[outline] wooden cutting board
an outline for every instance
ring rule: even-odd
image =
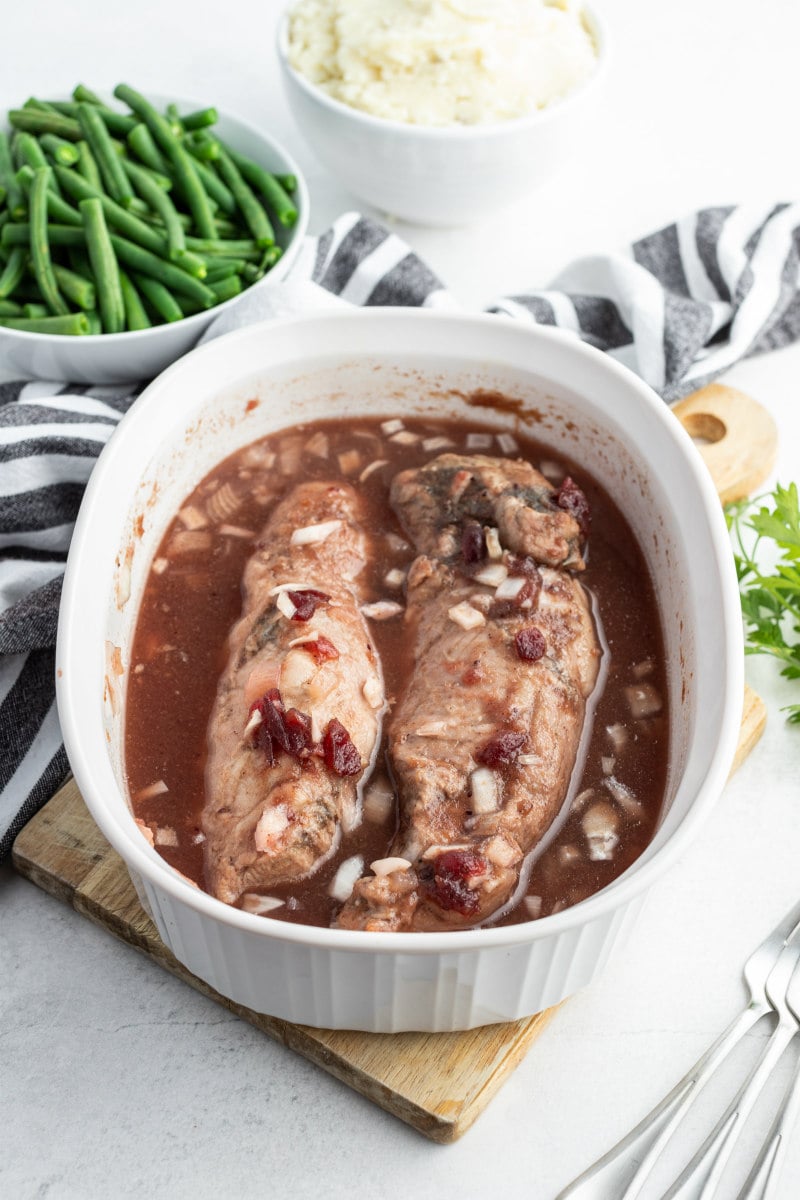
[[[123,862],[96,827],[72,779],[20,832],[13,847],[13,866],[35,884],[84,915],[212,999],[302,1055],[437,1143],[456,1140],[477,1118],[553,1015],[555,1008],[515,1023],[450,1034],[409,1033],[389,1035],[320,1030],[261,1015],[227,1000],[182,966],[166,947],[140,905]],[[774,426],[765,411],[741,394],[715,384],[678,405],[675,411],[693,435],[708,443],[700,448],[726,501],[741,497],[762,482],[773,466],[776,444]],[[737,768],[761,736],[766,721],[763,701],[746,687],[740,738],[733,769]],[[754,447],[762,466],[753,464]]]

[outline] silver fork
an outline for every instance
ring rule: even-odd
[[[639,1193],[660,1153],[700,1091],[720,1065],[753,1026],[773,1009],[766,992],[766,982],[792,936],[800,925],[800,902],[778,925],[751,955],[744,966],[744,978],[749,990],[749,1003],[667,1096],[622,1140],[562,1191],[555,1200],[633,1200]]]
[[[778,1017],[778,1021],[758,1061],[708,1137],[664,1196],[662,1200],[711,1200],[746,1119],[774,1068],[798,1030],[798,1022],[786,1002],[786,996],[800,958],[800,937],[796,936],[786,944],[766,982],[766,995]]]
[[[800,1113],[800,1059],[798,1059],[793,1077],[788,1086],[767,1138],[737,1200],[769,1200],[777,1196],[777,1183],[786,1149],[786,1140]],[[795,969],[786,994],[785,1003],[800,1027],[800,964]]]

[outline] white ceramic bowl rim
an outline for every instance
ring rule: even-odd
[[[504,120],[489,121],[469,126],[463,125],[430,126],[375,116],[330,96],[294,68],[288,58],[288,25],[292,5],[290,4],[278,23],[276,43],[279,57],[284,67],[308,95],[324,107],[374,129],[391,130],[412,137],[434,140],[440,139],[478,140],[482,137],[514,132],[527,127],[547,123],[568,108],[580,103],[600,82],[606,73],[609,56],[609,39],[607,27],[590,5],[584,5],[583,13],[589,24],[596,50],[596,66],[589,76],[566,94],[543,107],[521,116]]]
[[[86,737],[81,705],[84,699],[78,683],[83,665],[80,655],[73,661],[72,627],[81,628],[79,592],[80,572],[67,570],[59,622],[57,690],[59,712],[66,749],[78,783],[89,799],[92,814],[109,841],[134,870],[180,903],[213,920],[274,939],[332,950],[392,954],[438,954],[528,943],[582,925],[621,906],[651,885],[684,851],[724,787],[738,738],[744,681],[741,617],[730,543],[717,493],[702,459],[685,430],[653,390],[624,366],[564,330],[523,325],[516,319],[499,315],[462,315],[426,310],[388,307],[369,311],[370,322],[457,321],[464,326],[464,336],[487,325],[500,323],[530,337],[534,352],[536,339],[555,339],[569,344],[571,353],[636,393],[641,404],[649,407],[664,439],[671,441],[687,464],[702,499],[713,547],[713,568],[721,583],[719,622],[724,634],[725,658],[730,684],[724,696],[719,721],[719,738],[690,809],[662,847],[643,862],[637,860],[621,878],[579,904],[539,920],[494,928],[436,933],[400,933],[347,931],[270,920],[232,908],[180,878],[162,859],[146,853],[146,844],[130,817],[123,826],[103,803],[103,788],[97,785],[96,757],[103,740]],[[219,355],[221,348],[235,354],[235,345],[259,328],[279,336],[281,327],[320,321],[345,322],[365,319],[365,314],[333,311],[272,320],[227,335],[194,350],[168,368],[148,386],[124,418],[101,455],[89,481],[72,542],[78,546],[96,493],[114,479],[116,459],[128,455],[126,432],[135,439],[135,429],[148,425],[151,410],[169,402],[170,385],[188,358]],[[104,780],[121,792],[107,759],[101,769]]]
[[[286,160],[289,169],[285,174],[294,174],[297,180],[296,203],[298,211],[298,220],[293,228],[284,256],[304,235],[308,224],[309,198],[307,186],[303,175],[294,158],[277,139],[259,129],[251,122],[232,112],[219,110],[220,118],[229,117],[260,140],[270,144],[271,148]],[[126,347],[132,346],[135,342],[150,338],[159,331],[170,327],[168,323],[141,330],[128,330],[113,334],[107,333],[80,335],[81,346],[93,346],[100,342],[105,346],[119,345],[122,338]],[[192,329],[234,306],[249,289],[241,293],[198,313],[182,318],[180,324],[183,329]],[[11,334],[31,342],[49,342],[54,336],[60,339],[69,336],[0,327],[0,336]],[[185,96],[169,98],[167,102],[175,103],[192,111],[208,106],[202,100]],[[159,103],[167,98],[161,94],[148,91],[147,96]]]

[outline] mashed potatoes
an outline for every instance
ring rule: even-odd
[[[565,96],[590,75],[596,66],[596,50],[578,0],[411,0],[298,0],[291,11],[289,30],[289,61],[296,71],[337,100],[380,118],[429,126],[469,125],[518,118]]]

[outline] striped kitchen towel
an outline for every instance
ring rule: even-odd
[[[788,344],[800,335],[800,204],[707,208],[636,242],[625,254],[586,257],[570,265],[547,289],[498,299],[488,311],[566,329],[625,363],[670,402],[713,379],[739,359]],[[0,859],[8,853],[15,834],[56,789],[68,771],[54,700],[54,643],[63,568],[82,493],[97,456],[141,388],[85,388],[38,381],[0,384]],[[275,314],[332,302],[332,296],[355,305],[407,305],[457,309],[457,303],[432,272],[397,235],[355,213],[347,213],[318,238],[307,238],[288,284],[246,292],[239,303],[215,321],[206,338]]]

